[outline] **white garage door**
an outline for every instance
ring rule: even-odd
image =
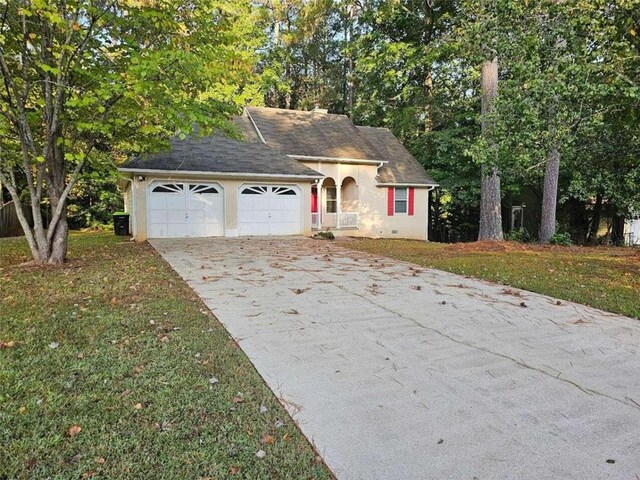
[[[301,193],[297,187],[261,185],[240,187],[238,210],[238,227],[239,235],[292,235],[301,233]]]
[[[221,188],[216,185],[200,183],[179,183],[153,183],[148,192],[147,204],[148,234],[149,238],[203,237],[224,235],[224,221],[223,196]]]

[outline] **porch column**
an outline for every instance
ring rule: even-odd
[[[324,177],[318,181],[317,186],[317,191],[318,213],[318,223],[317,228],[320,229],[322,228],[322,215],[323,209],[322,184],[323,186]]]
[[[337,202],[336,209],[336,228],[339,229],[341,225],[341,197],[342,181],[338,176],[338,179],[336,179],[336,204]]]

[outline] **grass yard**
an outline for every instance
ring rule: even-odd
[[[458,274],[479,278],[591,306],[640,319],[640,248],[610,248],[564,247],[529,245],[507,242],[497,244],[489,242],[462,244],[444,244],[405,240],[390,240],[352,239],[344,246]]]
[[[0,460],[0,478],[90,478],[210,479],[231,478],[260,479],[326,479],[332,476],[234,341],[182,280],[168,266],[148,245],[125,241],[108,233],[73,234],[70,243],[70,263],[62,268],[18,266],[30,258],[23,239],[0,239]],[[261,459],[255,455],[261,449],[267,454]]]

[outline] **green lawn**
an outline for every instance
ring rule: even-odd
[[[479,243],[450,245],[417,241],[355,239],[344,243],[350,248],[411,262],[420,265],[487,280],[588,305],[612,312],[640,318],[640,249],[630,248],[545,247],[534,245],[526,245],[507,242],[503,244]]]
[[[323,479],[332,476],[236,344],[196,296],[148,245],[129,242],[108,234],[73,234],[70,245],[70,263],[62,268],[18,266],[29,258],[24,240],[0,239],[0,368],[0,478],[119,478],[186,479],[225,478],[270,479],[274,478]],[[262,460],[255,455],[261,449],[267,453]],[[220,381],[212,386],[212,376]]]

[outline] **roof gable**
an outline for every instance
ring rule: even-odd
[[[437,184],[427,173],[424,168],[399,141],[388,128],[376,127],[360,127],[356,127],[380,153],[383,160],[388,160],[387,164],[380,168],[378,179],[380,183],[416,184],[435,185]]]
[[[259,107],[248,107],[247,111],[257,128],[264,138],[267,144],[289,155],[369,160],[381,160],[379,152],[363,137],[359,135],[358,130],[347,116],[309,111],[301,111]]]

